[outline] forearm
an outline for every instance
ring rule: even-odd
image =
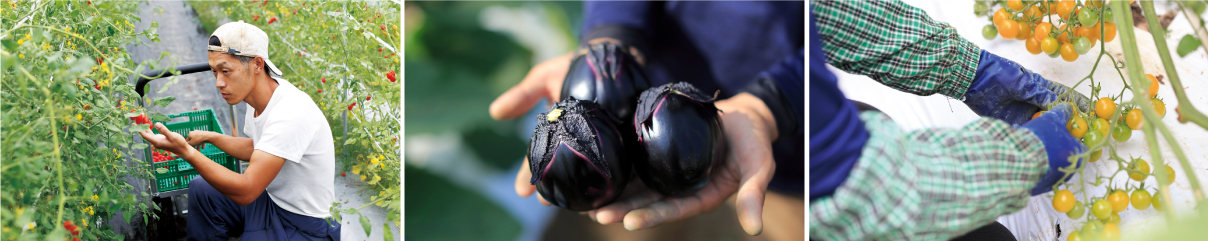
[[[252,187],[250,179],[243,175],[230,170],[205,156],[191,146],[189,146],[186,155],[181,155],[198,173],[200,176],[213,186],[218,191],[241,205],[245,205],[258,197],[262,189],[257,191]]]
[[[249,161],[254,150],[253,141],[252,139],[243,137],[236,137],[224,135],[213,135],[207,141],[208,143],[213,145],[234,158],[240,160]]]
[[[946,240],[960,235],[992,221],[999,216],[1019,210],[1026,205],[1030,191],[1049,168],[1043,145],[1037,137],[1026,130],[1016,129],[1001,121],[989,118],[982,118],[960,129],[933,129],[904,133],[882,113],[865,112],[860,115],[871,135],[858,162],[846,180],[831,196],[810,203],[810,233],[825,240],[852,240],[875,239],[910,240]]]
[[[922,10],[898,1],[819,1],[812,5],[818,33],[822,38],[828,62],[837,68],[855,74],[865,75],[894,89],[919,95],[941,94],[955,98],[962,97],[974,76],[980,55],[980,48],[961,37],[953,27],[933,20]]]

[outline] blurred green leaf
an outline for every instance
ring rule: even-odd
[[[384,240],[394,240],[392,231],[387,223],[383,223],[384,238],[385,236]]]
[[[1177,47],[1176,51],[1180,57],[1184,57],[1188,54],[1194,51],[1201,46],[1202,43],[1192,35],[1189,34],[1182,37]]]
[[[372,225],[369,219],[364,215],[360,215],[360,217],[359,221],[363,228],[367,236],[370,235],[371,231]]]
[[[165,97],[159,98],[154,100],[154,105],[162,107],[166,107],[177,98],[173,96],[167,96]]]
[[[508,131],[516,128],[489,128],[493,126],[499,127],[514,126],[516,121],[500,122],[505,125],[479,125],[462,133],[462,139],[473,152],[478,157],[486,164],[499,170],[506,170],[521,160],[526,154],[527,144],[512,131]]]
[[[408,185],[405,191],[406,202],[404,207],[407,212],[404,217],[405,233],[404,240],[514,240],[519,234],[522,227],[516,220],[495,203],[477,194],[456,185],[443,178],[414,166],[406,165],[404,169],[404,177]]]

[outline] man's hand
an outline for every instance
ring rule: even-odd
[[[213,136],[222,135],[216,132],[199,130],[189,131],[188,137],[186,139],[189,145],[193,146],[197,149],[204,149],[204,145],[210,141]]]
[[[1014,62],[982,50],[981,58],[977,67],[976,74],[965,94],[965,103],[978,115],[996,118],[1015,125],[1022,124],[1030,120],[1032,115],[1040,110],[1047,110],[1049,105],[1057,101],[1066,101],[1074,103],[1081,110],[1089,110],[1092,101],[1085,96],[1062,84],[1047,80],[1041,76],[1026,69]]]
[[[771,143],[776,136],[775,125],[770,112],[760,99],[750,94],[743,93],[726,100],[717,101],[716,106],[724,112],[721,116],[730,150],[726,161],[715,169],[708,184],[695,194],[684,197],[665,197],[641,184],[639,179],[629,184],[624,195],[612,204],[587,212],[590,217],[603,224],[623,221],[626,228],[632,230],[650,228],[660,224],[684,219],[714,210],[733,194],[738,193],[736,206],[740,223],[748,234],[757,235],[762,232],[762,221],[763,203],[767,186],[776,170],[771,151]],[[528,183],[531,176],[526,159],[519,171],[515,185],[518,196],[526,197],[534,193],[536,187]],[[538,195],[541,203],[548,206],[548,202]]]
[[[562,83],[566,76],[571,61],[574,56],[572,52],[541,63],[533,67],[524,79],[518,84],[499,96],[489,107],[490,116],[497,120],[513,119],[527,112],[538,100],[545,98],[553,101],[557,101],[561,92]]]
[[[184,156],[191,151],[196,151],[184,137],[179,134],[169,130],[161,123],[154,123],[153,129],[155,128],[162,134],[156,134],[150,130],[141,132],[138,133],[153,146],[173,153],[179,156]]]

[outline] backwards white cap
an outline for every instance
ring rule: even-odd
[[[267,34],[256,26],[241,21],[226,23],[216,29],[210,38],[207,50],[226,53],[239,56],[251,57],[260,56],[265,62],[268,68],[277,76],[281,76],[282,72],[269,60],[268,49],[268,39]]]

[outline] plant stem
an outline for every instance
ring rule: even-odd
[[[58,128],[55,118],[57,117],[52,100],[52,93],[44,86],[31,74],[22,66],[18,65],[17,67],[23,74],[37,85],[46,96],[44,107],[48,109],[49,114],[52,118],[49,118],[52,138],[52,143],[54,146],[53,153],[55,158],[57,181],[59,196],[58,213],[56,219],[56,224],[62,221],[63,208],[66,200],[64,193],[65,189],[63,185],[62,176],[62,166],[61,151],[58,137],[56,133]]]
[[[1176,1],[1182,11],[1184,15],[1188,20],[1198,39],[1201,43],[1201,47],[1208,53],[1208,45],[1204,41],[1208,40],[1208,30],[1207,32],[1202,24],[1201,26],[1201,20],[1200,16],[1195,13],[1192,9],[1188,7],[1182,2]]]
[[[1176,91],[1176,95],[1180,101],[1180,105],[1186,103],[1190,110],[1198,113],[1195,109],[1191,107],[1189,102],[1185,102],[1187,99],[1182,89],[1177,71],[1174,66],[1165,38],[1165,30],[1161,28],[1156,18],[1156,14],[1153,8],[1153,3],[1142,1],[1143,10],[1147,20],[1157,48],[1168,77],[1172,86]],[[1184,170],[1195,170],[1191,166],[1181,148],[1173,138],[1165,125],[1160,123],[1160,119],[1155,112],[1150,116],[1151,109],[1142,108],[1147,122],[1157,122],[1156,125],[1146,125],[1152,126],[1160,130],[1168,143],[1179,160]],[[1199,185],[1198,177],[1189,171],[1188,178],[1192,185],[1194,197],[1198,200],[1204,200],[1204,191]],[[1167,178],[1164,172],[1158,175],[1160,179]],[[1161,185],[1160,190],[1165,190],[1165,185]],[[1156,121],[1150,121],[1151,118]]]

